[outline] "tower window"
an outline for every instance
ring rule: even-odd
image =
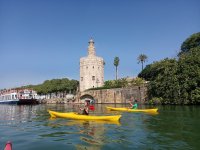
[[[81,81],[83,81],[83,77],[81,77]]]
[[[94,65],[93,68],[94,70]]]
[[[92,80],[95,80],[95,76],[92,76]]]

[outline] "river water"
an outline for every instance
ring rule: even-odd
[[[159,110],[159,114],[135,113],[129,113],[111,112],[106,110],[105,106],[126,107],[125,105],[108,105],[102,104],[95,105],[95,111],[90,113],[93,115],[107,115],[122,114],[122,117],[119,122],[105,122],[85,121],[71,120],[59,118],[57,119],[51,119],[47,111],[49,109],[57,111],[66,112],[79,110],[77,106],[68,104],[62,105],[51,104],[49,105],[38,105],[30,106],[24,105],[20,106],[16,105],[0,105],[0,150],[2,150],[7,140],[12,141],[14,150],[48,150],[85,149],[89,150],[126,149],[154,149],[158,150],[163,149],[200,149],[200,106],[158,106]],[[148,108],[151,106],[138,106],[144,108]]]

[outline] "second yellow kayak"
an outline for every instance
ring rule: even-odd
[[[65,118],[71,119],[84,120],[95,120],[110,121],[118,121],[120,119],[121,115],[105,116],[96,116],[82,115],[72,112],[64,113],[52,111],[48,110],[48,111],[51,116],[51,117],[56,118],[54,117]]]
[[[116,111],[132,112],[143,112],[152,113],[156,113],[158,110],[158,108],[150,109],[136,109],[122,108],[108,107],[105,107],[109,110]]]

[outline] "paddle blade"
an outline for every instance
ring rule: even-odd
[[[92,105],[91,106],[90,104],[89,109],[93,111],[95,110],[95,107]]]

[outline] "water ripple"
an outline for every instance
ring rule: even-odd
[[[189,106],[184,109],[181,107],[160,107],[160,111],[159,114],[155,115],[140,113],[119,113],[123,115],[119,122],[84,121],[72,120],[59,118],[51,120],[47,111],[49,109],[60,111],[66,111],[69,105],[44,105],[28,106],[6,105],[0,105],[0,145],[4,145],[7,140],[13,141],[14,149],[27,150],[27,146],[29,150],[42,149],[46,149],[51,150],[60,148],[60,150],[69,149],[116,149],[164,149],[199,149],[200,145],[198,141],[200,138],[200,125],[199,116],[200,108],[198,107],[192,108]],[[105,105],[98,105],[95,114],[109,114],[105,109]],[[119,114],[115,111],[110,114]],[[70,105],[68,111],[72,110]]]

